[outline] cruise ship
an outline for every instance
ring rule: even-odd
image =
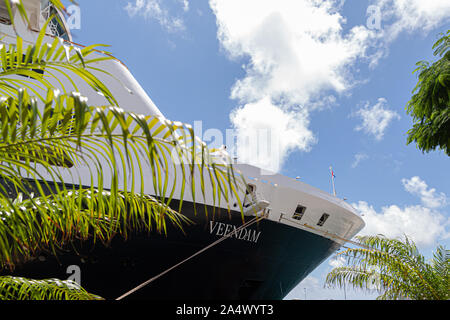
[[[115,237],[108,246],[88,241],[74,244],[73,249],[61,252],[57,255],[43,253],[31,261],[19,265],[11,272],[5,270],[1,273],[36,279],[73,279],[74,272],[78,273],[77,280],[87,291],[107,299],[192,300],[281,300],[306,277],[364,227],[364,222],[349,204],[335,196],[295,179],[279,174],[269,174],[257,167],[247,164],[234,163],[233,167],[237,175],[245,179],[246,185],[237,198],[217,203],[210,186],[205,185],[207,195],[184,194],[181,213],[192,221],[181,230],[177,227],[168,225],[166,233],[135,232],[126,239]],[[59,19],[52,19],[44,40],[51,44],[57,36],[69,46],[83,47],[73,42],[63,14],[47,1],[22,0],[30,17],[29,22],[24,22],[16,9],[14,29],[5,5],[0,1],[0,30],[3,44],[15,43],[17,33],[23,40],[25,45],[32,45],[51,12],[59,15]],[[99,78],[110,90],[121,108],[128,112],[159,117],[165,117],[123,63],[115,59],[96,62],[96,67],[106,71],[111,75],[99,74]],[[105,97],[80,81],[78,88],[89,100],[89,105],[105,105]],[[183,186],[177,184],[171,205],[177,211]],[[152,185],[146,185],[145,192],[152,195]],[[90,179],[86,178],[82,183],[89,187]],[[87,168],[76,168],[81,173]],[[102,57],[101,51],[94,54]],[[148,176],[151,182],[151,173],[149,169]]]

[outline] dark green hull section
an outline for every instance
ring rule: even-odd
[[[322,262],[330,256],[339,246],[336,242],[306,231],[269,220],[263,220],[243,230],[186,262],[126,298],[128,299],[195,300],[240,299],[263,300],[275,300],[282,299],[301,281]],[[109,247],[87,242],[77,246],[77,254],[73,250],[59,254],[57,258],[50,255],[40,257],[15,269],[14,275],[38,279],[52,278],[67,279],[73,271],[69,266],[76,266],[80,272],[81,285],[89,291],[108,299],[114,299],[189,257],[212,243],[242,224],[242,217],[239,212],[225,213],[211,221],[206,219],[204,213],[198,212],[194,217],[192,204],[184,202],[182,212],[196,221],[196,224],[185,228],[185,235],[177,229],[169,229],[166,236],[155,234],[134,234],[126,241],[116,236]],[[253,219],[246,216],[246,221]]]

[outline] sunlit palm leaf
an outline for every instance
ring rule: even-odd
[[[0,300],[11,300],[15,299],[20,300],[102,300],[102,298],[87,292],[75,282],[68,280],[63,281],[58,279],[38,280],[33,280],[16,277],[0,277]]]
[[[0,258],[2,268],[13,268],[15,263],[24,263],[42,251],[50,251],[55,254],[61,249],[65,249],[73,241],[81,241],[91,239],[107,244],[116,234],[126,237],[128,231],[145,231],[149,232],[153,229],[160,229],[166,219],[170,221],[180,229],[190,222],[187,218],[156,200],[152,196],[138,195],[131,195],[125,192],[118,192],[114,197],[113,208],[110,201],[111,193],[104,190],[101,195],[96,191],[92,192],[86,188],[73,191],[62,192],[44,197],[37,197],[32,194],[27,199],[20,195],[15,199],[0,198],[0,241],[1,245]]]
[[[180,201],[179,210],[186,195],[195,204],[198,196],[217,205],[229,203],[232,197],[242,210],[239,194],[245,183],[229,164],[215,161],[213,152],[194,136],[193,129],[189,126],[162,118],[128,113],[119,107],[110,91],[93,73],[106,73],[92,66],[110,57],[88,57],[97,47],[91,46],[81,49],[68,45],[57,38],[46,44],[45,25],[35,43],[27,44],[18,36],[14,45],[0,45],[0,267],[13,268],[17,262],[23,262],[44,249],[55,253],[73,240],[93,239],[107,244],[117,233],[126,238],[130,231],[148,231],[165,232],[168,220],[180,229],[190,220],[169,206],[174,198]],[[54,297],[77,298],[77,288],[72,297],[53,286],[54,282],[28,282],[24,279],[1,278],[0,283],[20,297],[37,299]],[[74,76],[105,97],[108,106],[88,106],[73,80]],[[23,5],[20,0],[16,5],[23,18],[27,18]],[[53,4],[63,11],[61,1],[53,0]],[[77,169],[82,167],[88,168],[81,173]],[[207,195],[207,185],[212,191]]]
[[[0,143],[0,158],[4,161],[0,168],[0,177],[15,189],[13,193],[23,192],[28,199],[33,191],[46,206],[35,204],[40,216],[39,223],[35,221],[36,214],[25,215],[5,196],[11,194],[3,184],[3,210],[19,218],[22,224],[16,227],[24,235],[21,240],[9,239],[19,245],[12,250],[14,243],[10,245],[4,244],[5,261],[13,264],[14,257],[7,255],[19,253],[27,239],[38,239],[40,234],[49,234],[45,244],[51,243],[52,234],[76,235],[76,228],[88,225],[95,229],[82,235],[86,236],[94,234],[106,242],[115,232],[126,236],[128,231],[142,223],[148,229],[155,228],[159,232],[166,230],[166,218],[180,227],[187,220],[167,207],[175,192],[176,184],[166,182],[175,176],[185,184],[194,185],[194,170],[182,170],[173,163],[186,163],[189,168],[196,169],[190,157],[192,147],[181,142],[177,134],[181,125],[162,119],[141,116],[126,112],[115,107],[92,108],[78,95],[66,96],[56,100],[50,93],[43,114],[33,108],[33,100],[23,91],[19,106],[14,99],[5,100],[4,115],[0,128],[4,135]],[[223,193],[213,193],[226,201],[238,193],[240,186],[230,179],[229,166],[212,165],[207,159],[212,158],[202,146],[204,155],[202,170],[212,172],[204,178],[200,176],[201,184],[222,185]],[[164,138],[154,137],[149,129],[149,122],[155,127],[172,133]],[[95,218],[79,225],[70,221],[78,219],[85,213]],[[61,210],[72,228],[64,229],[61,223],[55,224],[61,217]],[[145,183],[151,184],[152,197],[144,196]],[[88,167],[89,171],[83,171],[83,176],[77,176],[76,168],[82,166]],[[158,214],[149,217],[142,213],[142,207]],[[80,212],[80,199],[93,198],[82,205],[87,208]],[[153,181],[146,181],[145,168],[150,170]],[[38,232],[32,237],[27,233],[27,227]],[[88,195],[79,186],[90,185]],[[31,247],[39,248],[39,245],[26,245],[27,251]],[[108,223],[106,230],[104,221],[114,221],[118,223]],[[98,231],[93,227],[101,221]],[[5,234],[12,233],[6,225]],[[126,178],[130,172],[131,182]],[[23,124],[19,119],[28,119]],[[119,173],[123,180],[119,181]],[[71,178],[68,182],[68,172]]]
[[[357,236],[357,240],[364,248],[349,248],[338,255],[346,257],[348,266],[335,268],[327,275],[326,284],[330,287],[343,287],[347,283],[357,289],[370,290],[376,289],[381,294],[377,299],[449,299],[448,277],[449,268],[448,255],[442,254],[445,250],[441,248],[437,251],[434,262],[430,265],[418,251],[416,245],[407,236],[403,241],[396,239],[389,239],[383,236]]]
[[[46,100],[44,94],[50,89],[57,88],[61,89],[64,93],[77,92],[79,90],[74,79],[77,78],[88,85],[94,90],[101,93],[111,105],[118,105],[110,91],[98,78],[92,71],[98,71],[98,69],[92,66],[96,62],[112,59],[107,56],[88,60],[90,54],[96,51],[96,46],[92,46],[81,49],[72,45],[66,44],[62,39],[55,37],[51,45],[44,41],[46,24],[50,21],[47,21],[40,33],[36,42],[25,47],[22,39],[18,36],[14,45],[0,44],[0,95],[7,97],[16,97],[17,93],[20,88],[27,88],[42,101]],[[103,74],[108,74],[104,70]]]

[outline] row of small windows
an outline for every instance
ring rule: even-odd
[[[293,219],[297,220],[301,220],[305,213],[306,209],[306,207],[299,205],[298,205],[292,217]],[[319,226],[323,226],[329,217],[330,215],[326,213],[324,213],[319,220],[317,224]]]
[[[246,207],[250,206],[253,202],[255,194],[256,186],[248,183],[246,193],[243,206]],[[301,205],[297,205],[297,206],[293,215],[292,218],[296,220],[301,220],[303,217],[307,208]],[[329,217],[330,215],[326,213],[324,213],[319,220],[317,224],[319,226],[323,226]]]

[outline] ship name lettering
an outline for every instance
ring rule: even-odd
[[[210,234],[216,234],[216,236],[225,236],[231,233],[231,237],[233,237],[237,239],[255,243],[258,242],[259,238],[261,234],[261,231],[255,231],[257,230],[243,228],[239,230],[235,225],[222,223],[220,222],[216,222],[210,221]]]

